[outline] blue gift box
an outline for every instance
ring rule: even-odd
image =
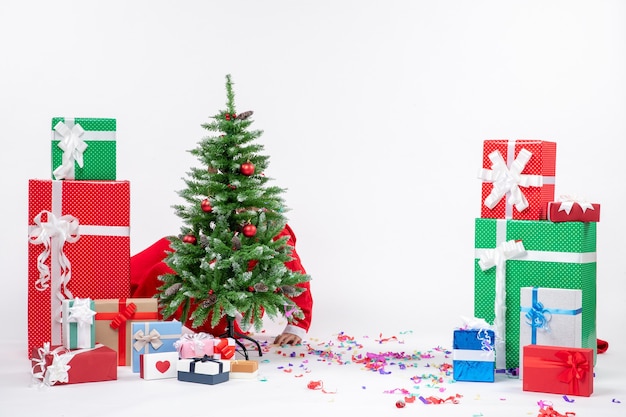
[[[178,378],[179,381],[191,382],[212,385],[225,382],[229,380],[230,370],[230,361],[209,358],[206,354],[203,358],[183,359],[179,359],[177,364]]]
[[[495,370],[495,353],[493,348],[495,339],[493,330],[477,329],[459,329],[454,331],[453,340],[453,378],[457,381],[488,382],[494,382]]]
[[[140,354],[167,352],[177,352],[174,343],[182,336],[182,323],[178,321],[153,321],[151,322],[135,322],[131,323],[131,349],[132,353],[131,360],[131,365],[133,373],[140,373]]]

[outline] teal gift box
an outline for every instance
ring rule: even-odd
[[[520,288],[527,287],[577,289],[582,290],[581,347],[594,349],[594,359],[597,345],[596,336],[596,223],[569,222],[557,223],[546,221],[489,219],[477,218],[475,222],[475,268],[474,291],[474,315],[494,324],[496,335],[496,368],[518,368],[520,364]]]
[[[63,346],[68,349],[74,349],[95,348],[95,305],[94,301],[88,298],[77,298],[69,300],[62,300],[62,336]]]
[[[182,323],[178,321],[152,321],[150,322],[135,322],[131,323],[131,348],[132,352],[131,361],[131,365],[133,373],[140,373],[140,355],[144,354],[166,352],[178,352],[174,344],[182,335]]]
[[[116,119],[110,118],[75,118],[53,117],[52,122],[51,139],[52,161],[52,178],[58,180],[68,179],[83,180],[116,180]]]

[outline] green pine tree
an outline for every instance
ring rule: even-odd
[[[169,317],[182,308],[182,323],[191,317],[193,327],[197,327],[209,321],[214,327],[223,316],[233,317],[238,313],[242,314],[241,324],[244,331],[253,326],[256,331],[261,330],[263,312],[273,319],[286,313],[289,323],[304,317],[301,311],[290,298],[305,290],[297,285],[310,279],[308,275],[290,270],[283,264],[291,259],[291,248],[286,244],[287,238],[274,239],[286,225],[286,209],[282,195],[285,189],[267,184],[272,179],[264,175],[270,157],[262,154],[264,147],[255,141],[264,132],[250,129],[252,111],[236,114],[232,78],[226,75],[227,110],[221,111],[202,127],[212,133],[200,141],[197,148],[189,151],[198,158],[202,167],[192,167],[184,180],[187,187],[178,193],[188,203],[173,206],[178,217],[182,218],[181,235],[169,238],[173,252],[168,253],[165,262],[175,272],[161,277],[163,284],[158,295],[164,317]]]

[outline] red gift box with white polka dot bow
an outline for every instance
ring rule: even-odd
[[[556,155],[556,142],[537,140],[485,140],[483,144],[483,166],[477,177],[482,180],[481,218],[490,218],[524,220],[539,220],[546,217],[544,211],[547,203],[554,200]]]
[[[28,216],[29,227],[28,264],[28,351],[49,341],[54,345],[61,345],[61,310],[62,300],[76,298],[106,299],[130,297],[130,183],[126,181],[76,181],[30,180]]]

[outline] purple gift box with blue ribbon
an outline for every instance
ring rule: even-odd
[[[522,287],[520,293],[520,378],[523,358],[522,352],[525,345],[535,345],[558,346],[580,348],[582,344],[582,290],[535,287]]]
[[[489,329],[456,329],[453,335],[453,378],[457,381],[486,382],[494,382],[495,368],[495,353],[494,348],[495,338],[494,331]]]

